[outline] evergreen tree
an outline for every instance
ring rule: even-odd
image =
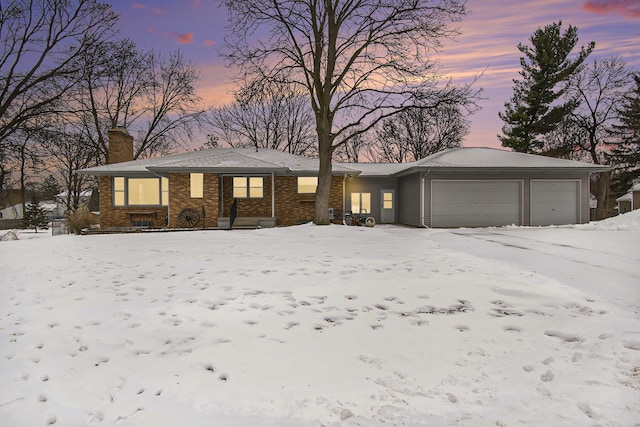
[[[579,70],[582,64],[595,47],[595,42],[590,42],[587,48],[582,47],[576,58],[572,60],[568,57],[578,42],[577,27],[570,26],[565,32],[561,33],[562,21],[548,25],[543,29],[538,28],[530,38],[531,46],[518,44],[518,49],[525,55],[520,58],[522,80],[514,80],[514,94],[510,101],[505,104],[505,112],[498,115],[505,123],[502,130],[504,135],[498,136],[504,146],[520,152],[541,153],[544,143],[542,136],[554,130],[557,126],[577,105],[576,100],[570,99],[558,103],[567,90],[567,84],[570,77]]]
[[[24,228],[34,228],[37,234],[38,228],[43,229],[48,229],[48,222],[49,222],[46,211],[44,209],[37,200],[33,199],[30,203],[27,204],[23,215],[22,224]]]
[[[640,172],[640,73],[633,74],[634,86],[625,96],[621,108],[617,110],[619,115],[620,125],[615,126],[614,132],[614,141],[610,143],[611,149],[607,155],[612,164],[615,164],[631,178],[637,177]]]
[[[54,176],[50,174],[43,181],[40,186],[40,192],[42,193],[46,200],[55,200],[56,196],[61,192],[60,184],[59,186],[57,179]]]

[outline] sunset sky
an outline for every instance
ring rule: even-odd
[[[518,78],[520,52],[516,49],[519,42],[528,44],[528,39],[537,28],[562,20],[564,30],[570,25],[578,26],[579,47],[595,40],[597,47],[591,57],[601,59],[616,55],[623,57],[629,69],[640,71],[640,0],[467,0],[468,15],[458,24],[463,34],[454,42],[448,44],[440,56],[443,73],[457,82],[467,82],[483,72],[477,84],[484,89],[481,110],[473,115],[471,133],[465,138],[464,146],[485,146],[499,148],[500,143],[496,136],[501,132],[502,122],[497,116],[511,96],[514,78]],[[209,0],[111,0],[114,10],[121,15],[120,25],[122,35],[131,38],[142,47],[153,48],[163,53],[180,48],[187,58],[198,67],[203,75],[198,89],[199,96],[216,105],[222,105],[230,99],[228,84],[229,70],[225,68],[219,53],[225,33],[226,11],[217,7],[217,2]]]

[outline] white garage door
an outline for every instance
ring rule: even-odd
[[[574,224],[579,222],[580,181],[572,180],[532,180],[530,193],[531,207],[531,226],[548,225]]]
[[[451,180],[443,181],[433,180],[431,186],[431,227],[468,227],[499,226],[515,224],[520,226],[522,219],[522,182],[515,180],[455,181]]]

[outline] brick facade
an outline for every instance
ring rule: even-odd
[[[315,194],[299,194],[297,190],[297,177],[293,176],[275,176],[276,190],[276,211],[277,225],[295,225],[302,222],[313,221],[315,214]],[[343,210],[343,177],[339,176],[332,176],[329,206],[337,210]]]
[[[169,203],[170,209],[169,228],[179,228],[178,216],[181,211],[186,208],[194,208],[201,216],[200,221],[195,227],[203,227],[203,222],[202,213],[204,208],[204,228],[217,227],[220,214],[219,209],[219,174],[204,174],[204,185],[203,198],[191,198],[190,189],[190,174],[176,174],[172,173],[169,177]]]
[[[100,176],[100,190],[99,194],[100,200],[100,229],[126,228],[131,227],[135,224],[147,227],[164,227],[168,211],[167,206],[149,207],[126,206],[126,207],[113,206],[112,184],[113,180],[111,176]]]
[[[232,193],[232,176],[222,176],[223,202],[224,211],[220,212],[220,174],[204,174],[204,187],[203,198],[190,198],[190,173],[178,174],[172,173],[169,177],[169,207],[113,207],[112,185],[113,179],[109,176],[100,176],[100,202],[101,212],[100,219],[101,229],[123,228],[150,223],[150,227],[163,228],[168,217],[168,228],[181,228],[177,217],[184,208],[194,208],[202,218],[195,228],[203,227],[202,211],[204,207],[204,228],[217,228],[219,217],[228,217],[233,200]],[[314,219],[315,194],[298,194],[297,189],[297,176],[275,176],[275,207],[276,225],[281,226],[294,225]],[[263,197],[254,199],[238,199],[237,217],[272,217],[272,185],[271,176],[267,175],[263,181]],[[343,210],[343,177],[333,175],[329,206],[337,210]]]

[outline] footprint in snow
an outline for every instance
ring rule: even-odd
[[[299,326],[299,323],[297,322],[290,322],[283,328],[287,330],[294,328],[293,327]]]
[[[544,332],[545,335],[553,337],[556,337],[560,339],[564,342],[580,342],[584,341],[584,339],[578,336],[573,334],[569,334],[557,331],[549,330]]]
[[[624,342],[623,340],[623,345],[625,348],[633,350],[640,351],[640,341],[626,340]]]

